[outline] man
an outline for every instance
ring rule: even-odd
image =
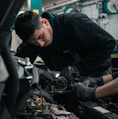
[[[72,65],[78,67],[80,74],[80,75],[87,76],[101,76],[108,73],[108,70],[111,65],[111,60],[110,56],[113,50],[115,45],[115,41],[113,37],[112,36],[89,19],[86,15],[78,13],[73,13],[58,15],[57,16],[47,12],[43,13],[41,17],[37,14],[30,11],[25,11],[27,12],[21,14],[16,18],[15,25],[15,30],[18,35],[23,41],[23,42],[19,47],[16,55],[23,57],[29,57],[32,63],[34,61],[37,55],[39,55],[43,60],[48,67],[49,69],[59,71],[63,70],[63,69],[69,65]]]

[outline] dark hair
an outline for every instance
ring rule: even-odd
[[[25,12],[20,14],[16,17],[15,24],[15,30],[17,35],[25,42],[28,40],[31,35],[33,35],[33,34],[35,30],[36,29],[41,27],[40,16],[37,14],[31,11],[27,11]]]

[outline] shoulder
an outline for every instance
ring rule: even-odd
[[[69,22],[75,22],[76,23],[77,22],[82,23],[80,22],[85,22],[90,20],[88,16],[84,14],[80,13],[76,13],[72,12],[73,13],[68,13],[57,16],[63,18],[64,21],[68,23]]]
[[[72,12],[73,13],[68,13],[64,14],[64,16],[70,19],[73,19],[78,18],[79,19],[84,18],[88,18],[87,14],[86,16],[85,14]]]

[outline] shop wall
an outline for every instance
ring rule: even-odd
[[[81,13],[87,14],[89,17],[99,25],[108,32],[117,40],[118,40],[118,14],[114,14],[110,15],[109,14],[104,12],[105,11],[101,11],[103,10],[102,5],[101,6],[98,2],[97,4],[98,0],[94,0],[89,2],[87,1],[88,2],[83,2],[81,5]]]

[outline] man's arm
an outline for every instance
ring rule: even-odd
[[[95,95],[96,98],[100,98],[108,96],[117,95],[118,95],[118,78],[117,78],[113,80],[108,83],[105,84],[101,86],[96,88]]]
[[[17,51],[15,55],[16,56],[23,57],[21,58],[29,57],[31,62],[33,63],[36,58],[38,54],[38,50],[37,47],[29,44],[30,45],[26,44],[21,44],[17,49]]]
[[[103,84],[101,86],[95,87],[88,87],[82,84],[78,84],[73,87],[73,91],[72,91],[74,96],[79,100],[93,100],[105,97],[113,96],[114,95],[118,95],[118,72],[114,72],[114,73],[107,75],[101,77],[102,81],[103,79]],[[94,79],[93,77],[92,79]],[[92,81],[91,79],[90,81]]]

